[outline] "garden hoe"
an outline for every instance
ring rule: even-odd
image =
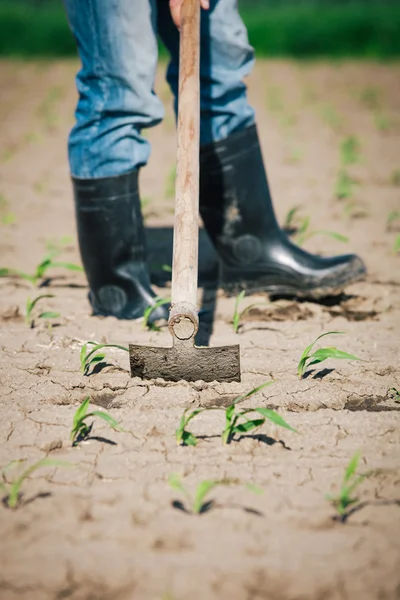
[[[198,253],[199,175],[200,90],[199,73],[200,31],[200,0],[184,0],[182,6],[180,37],[179,105],[178,112],[177,141],[177,165],[174,228],[171,307],[168,323],[168,328],[172,336],[173,346],[166,348],[129,345],[131,371],[131,375],[147,379],[160,378],[172,381],[186,380],[191,381],[240,381],[240,356],[239,345],[212,348],[194,346],[194,340],[199,324],[197,306]]]

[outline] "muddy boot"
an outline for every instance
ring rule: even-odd
[[[273,295],[287,295],[319,298],[340,292],[346,284],[359,280],[367,272],[364,263],[357,255],[350,254],[326,258],[311,254],[292,244],[278,224],[274,212],[260,148],[256,127],[254,125],[230,135],[227,139],[202,147],[200,153],[200,211],[205,227],[215,246],[221,262],[221,286],[229,293],[237,294],[243,288],[250,293],[267,292]]]
[[[155,304],[155,295],[151,288],[148,270],[145,260],[146,256],[143,221],[140,206],[138,187],[138,170],[118,176],[94,179],[72,179],[74,191],[79,244],[82,260],[90,288],[89,299],[92,306],[94,315],[114,316],[120,319],[135,319],[143,316],[145,308]],[[150,323],[168,316],[168,309],[165,304],[151,312]]]

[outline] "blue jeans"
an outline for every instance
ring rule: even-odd
[[[87,178],[107,177],[124,173],[146,164],[150,151],[150,144],[141,134],[142,129],[158,124],[163,119],[164,109],[153,88],[158,56],[157,33],[161,38],[171,56],[166,76],[176,100],[178,85],[179,34],[170,16],[168,0],[64,0],[71,29],[77,42],[82,67],[77,76],[79,99],[76,112],[76,122],[69,137],[69,157],[71,173],[74,177]],[[250,71],[254,62],[253,49],[249,46],[246,29],[238,13],[237,0],[211,0],[210,11],[201,11],[201,145],[223,139],[233,132],[254,123],[254,112],[248,103],[243,79]]]

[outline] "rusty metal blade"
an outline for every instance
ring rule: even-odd
[[[162,378],[168,381],[178,381],[182,380],[191,381],[202,380],[206,382],[216,381],[225,382],[240,381],[240,345],[217,347],[197,347],[193,344],[193,340],[185,340],[181,341],[175,340],[173,347],[149,347],[130,344],[129,348],[131,372],[131,376],[146,379]]]

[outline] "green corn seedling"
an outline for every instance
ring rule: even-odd
[[[316,235],[325,235],[330,237],[338,241],[343,242],[347,242],[349,241],[347,237],[339,233],[327,230],[310,230],[310,217],[305,217],[296,234],[296,241],[297,245],[301,245],[308,239]]]
[[[46,249],[50,252],[56,252],[61,254],[66,248],[73,243],[73,238],[70,236],[62,236],[58,238],[57,237],[49,238],[46,242]]]
[[[322,120],[331,128],[335,131],[338,131],[343,125],[344,121],[342,117],[336,110],[333,106],[327,104],[322,106],[320,112]]]
[[[84,421],[92,417],[98,417],[105,421],[113,430],[118,431],[126,432],[113,417],[104,411],[96,410],[88,413],[88,409],[90,401],[90,397],[87,397],[82,403],[76,411],[73,418],[73,425],[70,434],[70,438],[72,442],[72,446],[76,446],[82,441],[86,440],[90,434],[93,428],[94,422],[89,425]]]
[[[149,322],[150,317],[154,310],[156,310],[159,306],[171,303],[171,298],[164,298],[156,297],[154,305],[150,305],[145,309],[143,317],[143,327],[148,329],[152,331],[160,331],[160,327],[154,324]]]
[[[219,410],[225,412],[225,424],[221,436],[223,445],[229,444],[236,434],[241,435],[259,428],[267,421],[290,430],[295,431],[279,414],[270,409],[261,407],[259,408],[237,409],[237,404],[260,391],[274,382],[267,382],[238,397],[227,407],[210,407],[194,409],[195,410],[186,409],[183,414],[175,434],[176,441],[178,445],[186,445],[193,446],[197,445],[198,440],[194,434],[186,429],[191,420],[203,412],[213,410]],[[248,417],[253,413],[253,418]]]
[[[173,474],[169,477],[168,482],[171,488],[181,493],[184,497],[187,503],[188,511],[194,514],[201,514],[204,510],[206,506],[205,499],[208,493],[220,483],[215,480],[204,480],[197,485],[194,496],[192,497],[182,482],[180,476],[177,474]]]
[[[300,379],[302,378],[306,369],[311,366],[322,362],[330,358],[354,360],[361,360],[360,358],[337,349],[336,347],[330,347],[320,348],[311,353],[312,350],[316,342],[323,337],[334,334],[342,334],[345,332],[339,332],[333,331],[324,333],[317,337],[310,345],[306,347],[302,354],[297,368],[297,372]]]
[[[284,224],[283,228],[287,231],[292,232],[293,230],[297,230],[298,225],[297,223],[297,219],[298,213],[300,209],[300,206],[295,206],[290,209],[289,210],[286,215],[284,220]]]
[[[358,139],[354,136],[349,136],[342,141],[340,147],[340,159],[342,166],[346,166],[352,164],[358,163],[360,156],[360,143]]]
[[[58,267],[73,271],[83,271],[82,266],[67,262],[56,262],[54,259],[61,254],[61,250],[50,250],[37,266],[34,273],[31,275],[21,271],[7,268],[0,268],[0,277],[11,276],[16,276],[28,281],[36,287],[41,279],[42,280],[49,269]]]
[[[339,200],[351,198],[353,194],[354,182],[353,180],[344,169],[341,169],[338,174],[335,186],[335,192],[334,190],[335,195]]]
[[[98,352],[98,351],[104,348],[116,348],[124,351],[129,353],[129,348],[121,345],[115,344],[99,344],[92,341],[87,341],[82,347],[80,352],[80,356],[81,372],[85,375],[87,375],[91,366],[103,361],[106,354]],[[88,346],[91,345],[92,349],[88,352]]]
[[[388,231],[390,231],[396,221],[400,220],[400,211],[395,210],[390,212],[387,217],[386,223],[386,227]]]
[[[202,480],[196,487],[194,496],[192,496],[182,482],[180,475],[175,473],[170,475],[168,482],[171,488],[183,495],[188,505],[184,509],[192,514],[200,515],[210,507],[210,502],[206,502],[206,497],[212,490],[218,486],[239,483],[235,480]],[[253,484],[251,483],[245,485],[251,491],[258,494],[262,493],[261,489]]]
[[[356,470],[357,470],[361,455],[360,452],[356,452],[350,460],[345,470],[339,493],[339,494],[335,496],[327,495],[326,497],[332,504],[335,508],[338,516],[341,522],[345,521],[348,515],[348,508],[358,503],[359,501],[358,497],[352,495],[355,490],[365,479],[373,474],[373,471],[368,472],[360,475],[356,475]]]
[[[393,387],[389,389],[389,393],[396,403],[400,403],[400,392],[397,388]]]
[[[25,459],[12,461],[2,469],[1,474],[2,482],[0,482],[0,488],[6,495],[4,501],[7,507],[13,509],[17,508],[20,503],[21,496],[20,489],[26,478],[27,478],[35,471],[41,468],[47,467],[68,466],[73,466],[69,462],[62,461],[48,458],[44,458],[31,465],[9,483],[6,477],[6,473],[10,470],[26,462]]]
[[[267,306],[272,305],[267,302],[263,302],[253,303],[243,309],[244,310],[239,311],[239,307],[246,294],[245,290],[242,290],[237,296],[235,300],[234,311],[232,320],[232,324],[234,332],[238,333],[240,325],[240,322],[245,313],[258,306]]]
[[[34,323],[33,310],[39,301],[44,298],[50,298],[55,297],[51,294],[44,294],[38,296],[32,300],[32,299],[28,297],[26,303],[26,309],[25,322],[30,328],[34,328]],[[59,313],[48,311],[38,313],[37,318],[46,319],[50,319],[57,318],[61,315]]]

